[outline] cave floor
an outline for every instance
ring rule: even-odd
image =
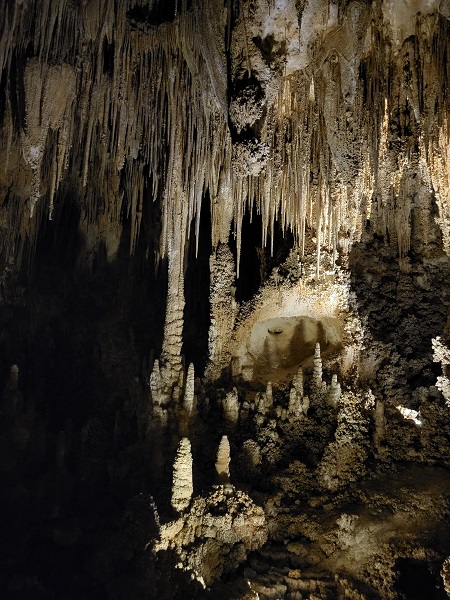
[[[380,600],[401,598],[411,600],[446,599],[439,573],[443,557],[450,552],[450,472],[440,467],[406,463],[393,466],[380,464],[371,477],[338,493],[310,496],[308,501],[295,502],[291,493],[278,493],[264,500],[269,523],[269,540],[263,548],[250,554],[245,565],[212,588],[213,593],[225,598],[241,597],[244,592],[257,594],[263,600],[282,598],[354,598]]]

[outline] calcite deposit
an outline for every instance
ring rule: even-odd
[[[450,1],[441,0],[4,0],[0,5],[0,484],[3,494],[0,561],[0,598],[105,598],[109,600],[197,598],[285,600],[444,600],[450,593]]]

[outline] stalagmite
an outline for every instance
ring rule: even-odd
[[[300,395],[296,392],[295,388],[291,388],[290,392],[288,410],[288,414],[300,418],[306,416],[309,408],[309,398],[306,396]]]
[[[230,446],[228,438],[225,434],[221,439],[218,449],[216,463],[215,462],[216,471],[221,481],[228,481],[230,476],[230,472],[229,468],[230,464]]]
[[[289,404],[289,412],[294,415],[298,415],[301,414],[301,410],[300,405],[301,398],[299,398],[294,387],[292,387],[290,391]]]
[[[294,378],[292,384],[289,397],[288,413],[298,418],[306,416],[309,408],[309,398],[304,395],[304,387],[303,370],[300,366]]]
[[[339,401],[341,394],[341,387],[340,383],[338,383],[336,374],[333,374],[331,384],[329,390],[329,394],[328,399],[330,403],[334,406],[336,406]]]
[[[188,416],[191,416],[194,406],[194,394],[195,378],[194,365],[191,363],[189,366],[188,371],[186,376],[185,389],[184,393],[183,406]]]
[[[309,409],[310,403],[309,397],[308,396],[304,396],[303,398],[302,405],[302,411],[305,416],[307,415]]]
[[[320,344],[316,343],[315,347],[314,362],[312,378],[311,387],[312,397],[317,400],[321,398],[323,394],[326,389],[326,383],[322,379],[323,372],[322,371],[322,362],[320,348]]]
[[[450,557],[447,557],[444,562],[441,569],[441,575],[446,593],[450,598]]]
[[[4,390],[0,419],[0,471],[11,516],[6,543],[8,559],[1,586],[16,597],[61,597],[61,579],[35,569],[57,546],[63,580],[76,583],[78,597],[139,596],[139,589],[157,597],[200,596],[199,582],[217,594],[225,587],[244,598],[394,598],[413,580],[436,578],[423,597],[436,593],[437,569],[446,556],[437,542],[448,521],[450,434],[450,320],[450,86],[450,0],[23,0],[0,0],[0,342]],[[143,514],[114,514],[114,526],[91,532],[91,521],[105,522],[103,497],[126,498],[128,493],[139,494]],[[161,526],[147,492],[163,500],[172,481],[167,459],[176,452],[171,503],[179,518]],[[211,453],[198,467],[202,493],[193,499],[191,438],[196,453]],[[230,484],[230,443],[240,451],[232,478],[250,488],[259,506]],[[45,540],[42,558],[28,568],[22,556],[33,556],[39,539]],[[213,476],[211,443],[222,435]],[[450,588],[450,560],[441,566],[445,589]],[[73,561],[73,555],[88,544],[89,561]],[[89,501],[89,515],[78,510],[79,498]],[[157,349],[159,360],[146,361],[151,347]],[[323,375],[337,370],[328,386]]]
[[[171,503],[173,508],[178,512],[182,512],[187,509],[191,501],[193,493],[193,485],[192,462],[191,445],[189,439],[183,437],[179,443],[174,463],[173,472],[173,479]]]
[[[227,394],[223,401],[224,416],[226,420],[230,425],[234,425],[237,423],[239,416],[239,403],[238,392],[235,386],[232,391]]]
[[[302,398],[304,391],[304,382],[303,371],[302,367],[299,367],[296,376],[293,381],[293,386],[295,390],[297,395]]]
[[[265,398],[265,405],[266,411],[270,411],[273,405],[273,397],[272,384],[269,380],[266,387]]]
[[[330,443],[327,447],[318,468],[318,478],[321,484],[328,490],[335,491],[357,478],[365,471],[364,462],[367,456],[368,438],[368,425],[366,416],[363,410],[363,397],[353,392],[345,392],[342,396],[338,416],[338,425],[335,435],[335,441]]]

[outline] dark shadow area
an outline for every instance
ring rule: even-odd
[[[362,357],[363,378],[367,376],[372,379],[369,383],[376,392],[388,399],[395,397],[397,404],[403,396],[410,406],[413,391],[420,386],[428,387],[435,385],[436,376],[440,374],[440,365],[432,361],[432,339],[438,336],[447,337],[446,325],[450,307],[450,260],[443,250],[440,230],[434,219],[437,210],[434,200],[430,200],[430,208],[413,207],[411,222],[411,248],[400,266],[396,240],[389,240],[374,233],[369,222],[360,243],[354,244],[349,257],[352,288],[356,295],[357,308],[366,325],[366,332],[376,343]],[[369,366],[365,374],[364,360]]]
[[[104,242],[97,242],[90,252],[80,226],[79,200],[64,185],[64,197],[57,197],[52,221],[47,220],[46,210],[39,211],[42,219],[34,251],[24,248],[31,261],[8,281],[0,311],[0,393],[3,392],[0,413],[0,486],[2,490],[2,525],[0,559],[0,590],[2,598],[126,598],[143,597],[120,582],[129,576],[151,590],[147,597],[171,597],[172,587],[163,579],[144,545],[137,521],[127,515],[130,500],[142,493],[151,494],[155,479],[147,430],[149,405],[146,381],[150,348],[161,348],[167,274],[163,263],[156,272],[153,251],[158,236],[156,206],[149,202],[142,215],[141,236],[134,256],[130,257],[130,225],[125,217],[117,255],[110,260]],[[15,363],[19,367],[18,381],[8,374]],[[181,573],[177,579],[182,587],[191,585]]]
[[[408,558],[401,558],[396,561],[397,581],[396,587],[400,598],[407,600],[444,600],[448,597],[441,583],[439,574],[435,575],[432,574],[426,561]]]
[[[168,284],[167,273],[167,259],[158,259],[159,255],[161,220],[161,211],[159,203],[152,200],[152,181],[146,165],[144,172],[144,198],[140,231],[134,255],[130,257],[128,250],[124,254],[123,259],[130,269],[130,278],[132,285],[128,295],[131,319],[133,324],[134,340],[139,356],[146,356],[150,349],[156,357],[161,354],[163,338],[163,327],[165,316]],[[126,220],[124,208],[123,220]]]
[[[251,39],[260,51],[265,62],[268,66],[272,65],[273,61],[278,57],[286,55],[287,51],[287,44],[284,39],[282,43],[277,43],[273,35],[269,33],[266,37],[262,38],[258,36]]]
[[[25,126],[25,99],[24,78],[25,66],[27,58],[27,55],[16,51],[12,56],[9,85],[10,103],[14,127],[16,131],[22,130]]]
[[[114,71],[114,55],[115,51],[114,42],[109,43],[106,35],[103,40],[102,48],[103,64],[103,73],[108,75],[112,78]]]
[[[262,247],[262,217],[253,209],[252,213],[246,212],[243,219],[242,226],[240,262],[240,273],[236,283],[236,301],[241,302],[246,302],[254,296],[270,274],[273,268],[285,262],[294,244],[294,239],[290,230],[283,233],[280,221],[275,221],[274,226],[273,253],[271,253],[271,242],[269,234],[267,247]],[[237,258],[236,238],[230,233],[229,244],[236,262]],[[230,231],[235,231],[233,224]]]
[[[185,10],[191,10],[192,0],[157,0],[145,6],[137,5],[127,11],[127,19],[129,24],[133,27],[139,28],[146,27],[157,27],[165,23],[169,23],[173,22],[178,14]]]
[[[187,254],[185,276],[185,301],[183,339],[183,352],[186,362],[186,366],[193,362],[196,375],[203,374],[208,358],[208,334],[210,322],[210,304],[209,300],[210,280],[210,269],[209,262],[212,251],[212,231],[209,194],[202,201],[198,240],[196,239],[195,222],[191,223],[191,228]],[[197,243],[198,241],[198,252],[196,256]]]

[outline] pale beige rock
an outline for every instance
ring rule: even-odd
[[[223,401],[223,406],[224,416],[226,420],[229,424],[234,426],[238,422],[239,414],[239,403],[238,392],[235,386],[232,391],[227,393]]]
[[[228,244],[220,243],[210,258],[210,306],[211,322],[209,330],[208,347],[208,353],[209,363],[207,369],[206,376],[212,380],[219,377],[222,371],[229,365],[231,359],[230,346],[237,310],[237,305],[235,299],[235,274],[234,259]]]
[[[160,365],[159,360],[155,359],[152,370],[149,379],[149,383],[151,394],[151,399],[154,405],[157,404],[165,404],[165,399],[163,395],[163,383],[160,370]]]
[[[191,572],[195,578],[207,585],[209,585],[224,573],[233,570],[245,560],[248,552],[259,548],[266,542],[268,533],[267,525],[263,509],[255,504],[244,492],[235,489],[231,496],[225,486],[215,486],[212,492],[205,497],[198,497],[194,499],[189,510],[177,520],[161,526],[161,537],[155,546],[155,551],[170,550],[177,553],[183,569]]]
[[[194,391],[195,383],[195,376],[194,365],[191,363],[188,368],[186,376],[185,387],[183,402],[183,407],[186,412],[188,419],[192,414],[194,407],[194,403],[195,389]]]
[[[441,576],[444,584],[445,591],[446,591],[448,596],[450,597],[450,558],[447,558],[444,562],[442,566],[441,572]]]
[[[340,383],[338,383],[336,374],[333,374],[328,394],[328,401],[335,407],[338,403],[341,395],[341,387]]]
[[[321,389],[322,387],[322,364],[320,344],[316,343],[315,347],[313,375],[312,384],[314,388]]]
[[[230,446],[228,438],[225,434],[221,439],[218,449],[216,461],[215,465],[217,473],[221,481],[228,481],[230,476],[230,463],[231,459],[230,454]]]
[[[156,220],[149,235],[162,235],[145,260],[168,268],[168,291],[161,362],[155,362],[150,379],[151,399],[149,435],[161,456],[153,468],[163,467],[165,448],[178,416],[185,434],[195,411],[192,365],[185,380],[182,356],[186,259],[190,242],[198,244],[202,207],[210,199],[212,239],[208,379],[211,384],[232,365],[232,377],[268,386],[257,398],[255,422],[236,429],[254,409],[241,388],[242,412],[236,388],[224,401],[224,416],[239,444],[241,430],[259,441],[243,443],[252,467],[283,464],[283,444],[313,433],[315,411],[309,411],[298,366],[313,372],[310,397],[314,408],[336,414],[326,400],[338,407],[338,428],[317,469],[302,475],[301,485],[317,475],[326,497],[320,506],[338,501],[338,494],[364,474],[364,458],[382,453],[388,469],[397,432],[422,449],[415,456],[423,458],[433,439],[438,450],[427,462],[440,461],[448,434],[443,430],[448,410],[430,387],[410,405],[340,390],[368,383],[389,352],[369,338],[370,323],[358,322],[359,306],[349,274],[356,253],[378,239],[398,257],[398,277],[412,276],[411,314],[418,291],[432,287],[425,273],[414,274],[420,260],[440,273],[443,248],[450,256],[450,162],[447,57],[449,0],[368,1],[291,0],[226,3],[214,0],[188,2],[191,8],[157,27],[131,20],[129,0],[3,2],[0,12],[5,23],[0,36],[0,68],[8,89],[1,102],[0,193],[2,244],[8,257],[16,258],[28,246],[33,255],[42,219],[23,219],[24,205],[32,213],[38,197],[49,197],[49,217],[63,180],[78,201],[81,234],[87,238],[81,262],[104,246],[111,262],[130,225],[130,252],[135,251],[143,216],[154,201]],[[211,500],[195,499],[196,513],[165,529],[166,540],[181,553],[181,562],[208,583],[245,559],[253,523],[243,521],[259,512],[243,497],[244,510],[220,489]],[[392,556],[385,547],[377,558],[370,554],[374,531],[386,538],[385,522],[377,511],[378,523],[365,528],[343,515],[333,536],[311,552],[311,564],[318,564],[339,547],[355,559],[370,553],[366,564],[377,573],[379,598],[394,598]],[[261,222],[261,287],[258,296],[238,309],[235,296],[244,221],[252,206]],[[192,460],[188,440],[180,442],[174,487],[174,507],[185,511],[192,497]],[[265,273],[265,249],[278,238],[277,228],[292,232],[296,243],[286,267]],[[271,521],[272,533],[317,539],[320,525],[298,521],[278,497],[278,507],[292,522]],[[261,586],[265,594],[318,597],[332,594],[315,581],[302,590],[270,581]],[[443,365],[436,386],[450,405],[450,351],[435,337],[435,360]],[[402,510],[401,536],[422,509],[421,497]],[[363,344],[375,354],[359,380]],[[229,443],[219,462],[218,472],[229,476]],[[392,414],[395,406],[416,419],[417,428]],[[27,440],[32,425],[19,423],[17,438]],[[343,582],[338,593],[354,599],[360,595]],[[337,372],[327,390],[322,366]],[[375,418],[373,447],[367,429],[367,415]],[[429,366],[412,360],[411,367],[425,374]],[[288,403],[277,401],[293,380]],[[230,233],[235,238],[237,265],[228,243]],[[209,427],[200,420],[193,424],[208,435]],[[413,556],[411,537],[401,550]],[[17,391],[17,377],[11,372],[11,389]],[[376,275],[367,283],[375,289],[379,282]],[[418,406],[425,424],[419,432]],[[56,442],[62,457],[63,435]],[[270,382],[277,386],[275,404]],[[21,61],[31,54],[22,73]],[[210,514],[224,507],[226,515]],[[424,519],[433,514],[429,503]]]
[[[173,469],[173,479],[171,503],[173,508],[178,512],[183,512],[188,508],[192,498],[193,490],[192,458],[190,441],[186,438],[182,438],[179,443]]]
[[[441,337],[437,337],[432,340],[433,354],[433,360],[442,364],[443,376],[438,376],[436,382],[436,386],[441,392],[445,399],[447,406],[450,406],[450,379],[448,375],[450,374],[449,368],[450,362],[450,350],[442,341]]]
[[[71,121],[68,117],[71,113],[75,96],[76,76],[73,69],[67,64],[47,66],[43,67],[36,58],[28,61],[25,71],[24,79],[26,112],[26,128],[22,135],[22,150],[25,161],[32,168],[32,187],[30,195],[30,217],[33,216],[35,205],[41,194],[41,176],[45,147],[49,130],[59,131],[58,142],[52,166],[49,184],[49,217],[51,221],[53,210],[53,201],[56,190],[62,178],[68,159],[71,143]]]

